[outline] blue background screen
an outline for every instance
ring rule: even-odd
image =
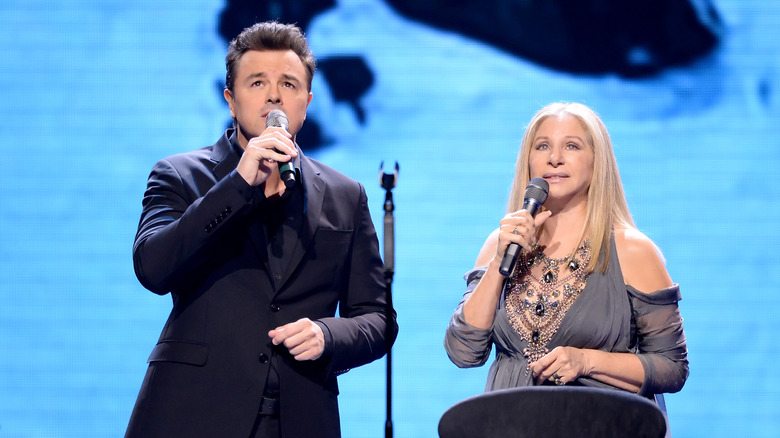
[[[631,211],[637,224],[663,251],[671,277],[681,286],[691,374],[682,392],[666,396],[674,437],[770,437],[780,430],[780,384],[775,374],[778,355],[772,340],[780,327],[777,250],[780,239],[780,136],[780,3],[755,0],[691,1],[717,11],[717,46],[688,62],[645,74],[569,71],[516,53],[488,39],[410,17],[380,0],[344,0],[314,14],[305,27],[312,49],[324,65],[315,78],[309,116],[317,131],[303,151],[361,182],[367,189],[373,218],[381,241],[384,192],[378,184],[379,164],[388,172],[396,160],[401,168],[395,190],[396,268],[393,290],[401,330],[393,355],[395,437],[433,437],[441,414],[454,403],[483,391],[488,367],[458,370],[448,359],[442,345],[445,327],[466,286],[462,275],[473,267],[479,248],[505,212],[518,147],[526,124],[539,107],[554,101],[577,101],[595,108],[609,128]],[[170,296],[159,297],[143,289],[133,274],[131,251],[147,177],[157,159],[213,144],[231,120],[222,95],[226,42],[217,27],[226,4],[218,0],[171,1],[5,0],[0,5],[0,142],[0,413],[0,437],[111,437],[123,435],[151,352],[171,307]],[[345,437],[383,437],[385,416],[385,359],[340,376],[342,428]],[[358,59],[370,78],[354,97],[338,86],[344,59]],[[538,41],[554,38],[557,28],[532,33]],[[641,64],[649,55],[639,47],[630,58]]]

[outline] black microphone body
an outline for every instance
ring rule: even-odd
[[[292,159],[287,162],[279,163],[278,168],[281,179],[284,183],[286,188],[292,188],[296,182],[296,175]],[[286,115],[282,110],[274,109],[266,116],[266,127],[282,127],[286,132],[288,129],[289,121]]]
[[[547,181],[542,178],[533,178],[526,187],[522,209],[528,211],[532,218],[537,214],[540,208],[546,200],[549,192],[549,185]],[[499,272],[504,276],[509,276],[512,272],[520,252],[521,247],[516,243],[510,243],[507,248],[499,268]]]

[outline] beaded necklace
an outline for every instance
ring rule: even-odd
[[[563,317],[584,288],[588,277],[585,270],[591,259],[591,249],[588,238],[570,254],[562,258],[552,259],[545,255],[542,247],[535,245],[531,252],[523,253],[508,281],[506,292],[506,306],[509,322],[513,328],[528,345],[522,352],[529,364],[539,359],[549,352],[547,345],[560,326]],[[566,266],[566,272],[560,273],[560,266]]]

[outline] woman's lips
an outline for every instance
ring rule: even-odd
[[[565,174],[547,174],[542,177],[549,182],[550,181],[558,181],[569,177]]]

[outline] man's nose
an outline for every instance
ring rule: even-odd
[[[269,90],[267,96],[267,101],[268,103],[279,104],[281,101],[281,95],[275,87],[269,87]]]

